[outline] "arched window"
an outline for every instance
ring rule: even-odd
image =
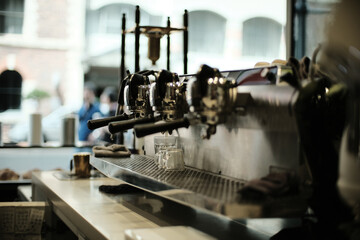
[[[135,26],[135,6],[130,4],[125,4],[120,3],[116,4],[112,4],[104,6],[94,11],[88,11],[87,14],[87,32],[91,34],[92,33],[115,34],[121,34],[121,24],[122,14],[126,13],[126,27],[127,29],[131,28]],[[150,14],[144,10],[140,9],[140,25],[160,25],[162,20],[161,16],[155,16]]]
[[[214,12],[202,10],[200,11],[195,11],[189,12],[189,50],[196,52],[206,52],[213,53],[222,54],[224,50],[224,44],[226,23],[226,19],[220,15]]]
[[[22,80],[22,76],[17,71],[13,70],[4,70],[0,75],[0,112],[10,109],[19,109],[21,104],[21,96]]]
[[[282,25],[274,20],[269,18],[261,17],[255,17],[247,20],[243,22],[243,43],[242,52],[244,56],[250,56],[269,57],[276,58],[279,54],[281,34],[282,34]]]
[[[108,86],[117,86],[118,82],[118,69],[120,61],[120,47],[122,20],[122,15],[126,14],[126,29],[128,30],[135,27],[135,14],[136,6],[131,4],[119,3],[114,3],[95,9],[87,9],[86,31],[87,51],[89,68],[87,74],[87,79],[94,82],[99,86],[103,87]],[[126,34],[126,39],[125,64],[127,69],[133,72],[135,59],[134,53],[135,45],[135,34]],[[162,15],[153,15],[140,7],[140,26],[151,25],[157,26],[164,25]],[[143,67],[148,60],[146,59],[147,49],[147,38],[141,33],[140,42],[140,66]]]

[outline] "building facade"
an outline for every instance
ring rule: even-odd
[[[29,112],[34,111],[39,111],[45,115],[61,105],[81,105],[83,82],[83,69],[81,63],[84,45],[85,3],[83,0],[72,1],[66,0],[5,0],[0,3],[2,19],[0,39],[0,73],[8,69],[17,71],[22,75],[23,81],[21,92],[22,94],[22,110]],[[34,90],[38,90],[46,93],[51,96],[40,102],[42,104],[36,104],[30,99],[25,98]]]

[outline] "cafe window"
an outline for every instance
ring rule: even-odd
[[[129,28],[135,26],[135,6],[130,4],[117,3],[115,4],[110,4],[102,7],[96,10],[91,10],[87,12],[87,30],[88,34],[96,33],[109,34],[121,34],[121,21],[123,12],[126,16],[126,27]],[[140,9],[141,20],[140,18],[141,25],[157,25],[161,24],[161,16],[152,15],[142,9]]]
[[[24,0],[1,0],[0,3],[0,33],[9,33],[18,34],[22,33],[23,22],[24,16]]]
[[[99,32],[110,34],[120,34],[121,30],[121,16],[120,12],[125,13],[127,17],[131,18],[130,19],[134,18],[134,7],[133,5],[125,4],[112,4],[101,8],[98,12],[99,24]]]
[[[269,18],[263,17],[256,17],[247,20],[243,22],[243,44],[242,51],[244,56],[269,57],[276,58],[279,54],[281,38],[282,30],[282,25],[274,20]]]
[[[195,52],[203,52],[210,53],[223,54],[224,50],[225,33],[226,23],[226,19],[220,15],[214,12],[202,10],[200,11],[193,11],[189,12],[189,50]]]
[[[325,27],[328,23],[332,21],[331,16],[331,11],[336,4],[340,2],[339,0],[321,0],[323,1],[315,0],[296,0],[294,7],[294,26],[292,40],[294,41],[294,45],[291,51],[291,55],[295,56],[296,58],[300,58],[304,56],[311,56],[318,45],[322,42],[326,41],[325,37],[326,37]]]

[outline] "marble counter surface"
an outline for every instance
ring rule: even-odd
[[[34,173],[32,179],[33,187],[32,196],[33,200],[38,201],[44,200],[48,201],[52,211],[81,239],[125,239],[124,232],[127,229],[142,228],[152,228],[159,226],[154,223],[126,207],[108,195],[99,191],[99,186],[104,184],[109,185],[119,185],[122,181],[108,178],[82,179],[62,181],[57,179],[52,171],[43,171]]]

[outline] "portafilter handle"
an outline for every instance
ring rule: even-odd
[[[91,130],[93,130],[102,127],[107,126],[109,123],[117,121],[122,121],[128,119],[128,116],[124,114],[124,115],[115,116],[98,119],[90,120],[87,123],[87,127]]]
[[[109,132],[113,134],[133,128],[135,125],[140,124],[148,123],[152,123],[156,121],[156,118],[152,117],[145,117],[143,118],[131,119],[122,121],[114,122],[112,122],[108,124],[108,128]]]
[[[190,121],[186,118],[182,118],[184,119],[178,119],[167,122],[160,122],[156,123],[144,124],[134,126],[135,135],[139,138],[142,137],[156,133],[168,131],[170,132],[176,129],[181,128],[188,128],[190,125]]]

